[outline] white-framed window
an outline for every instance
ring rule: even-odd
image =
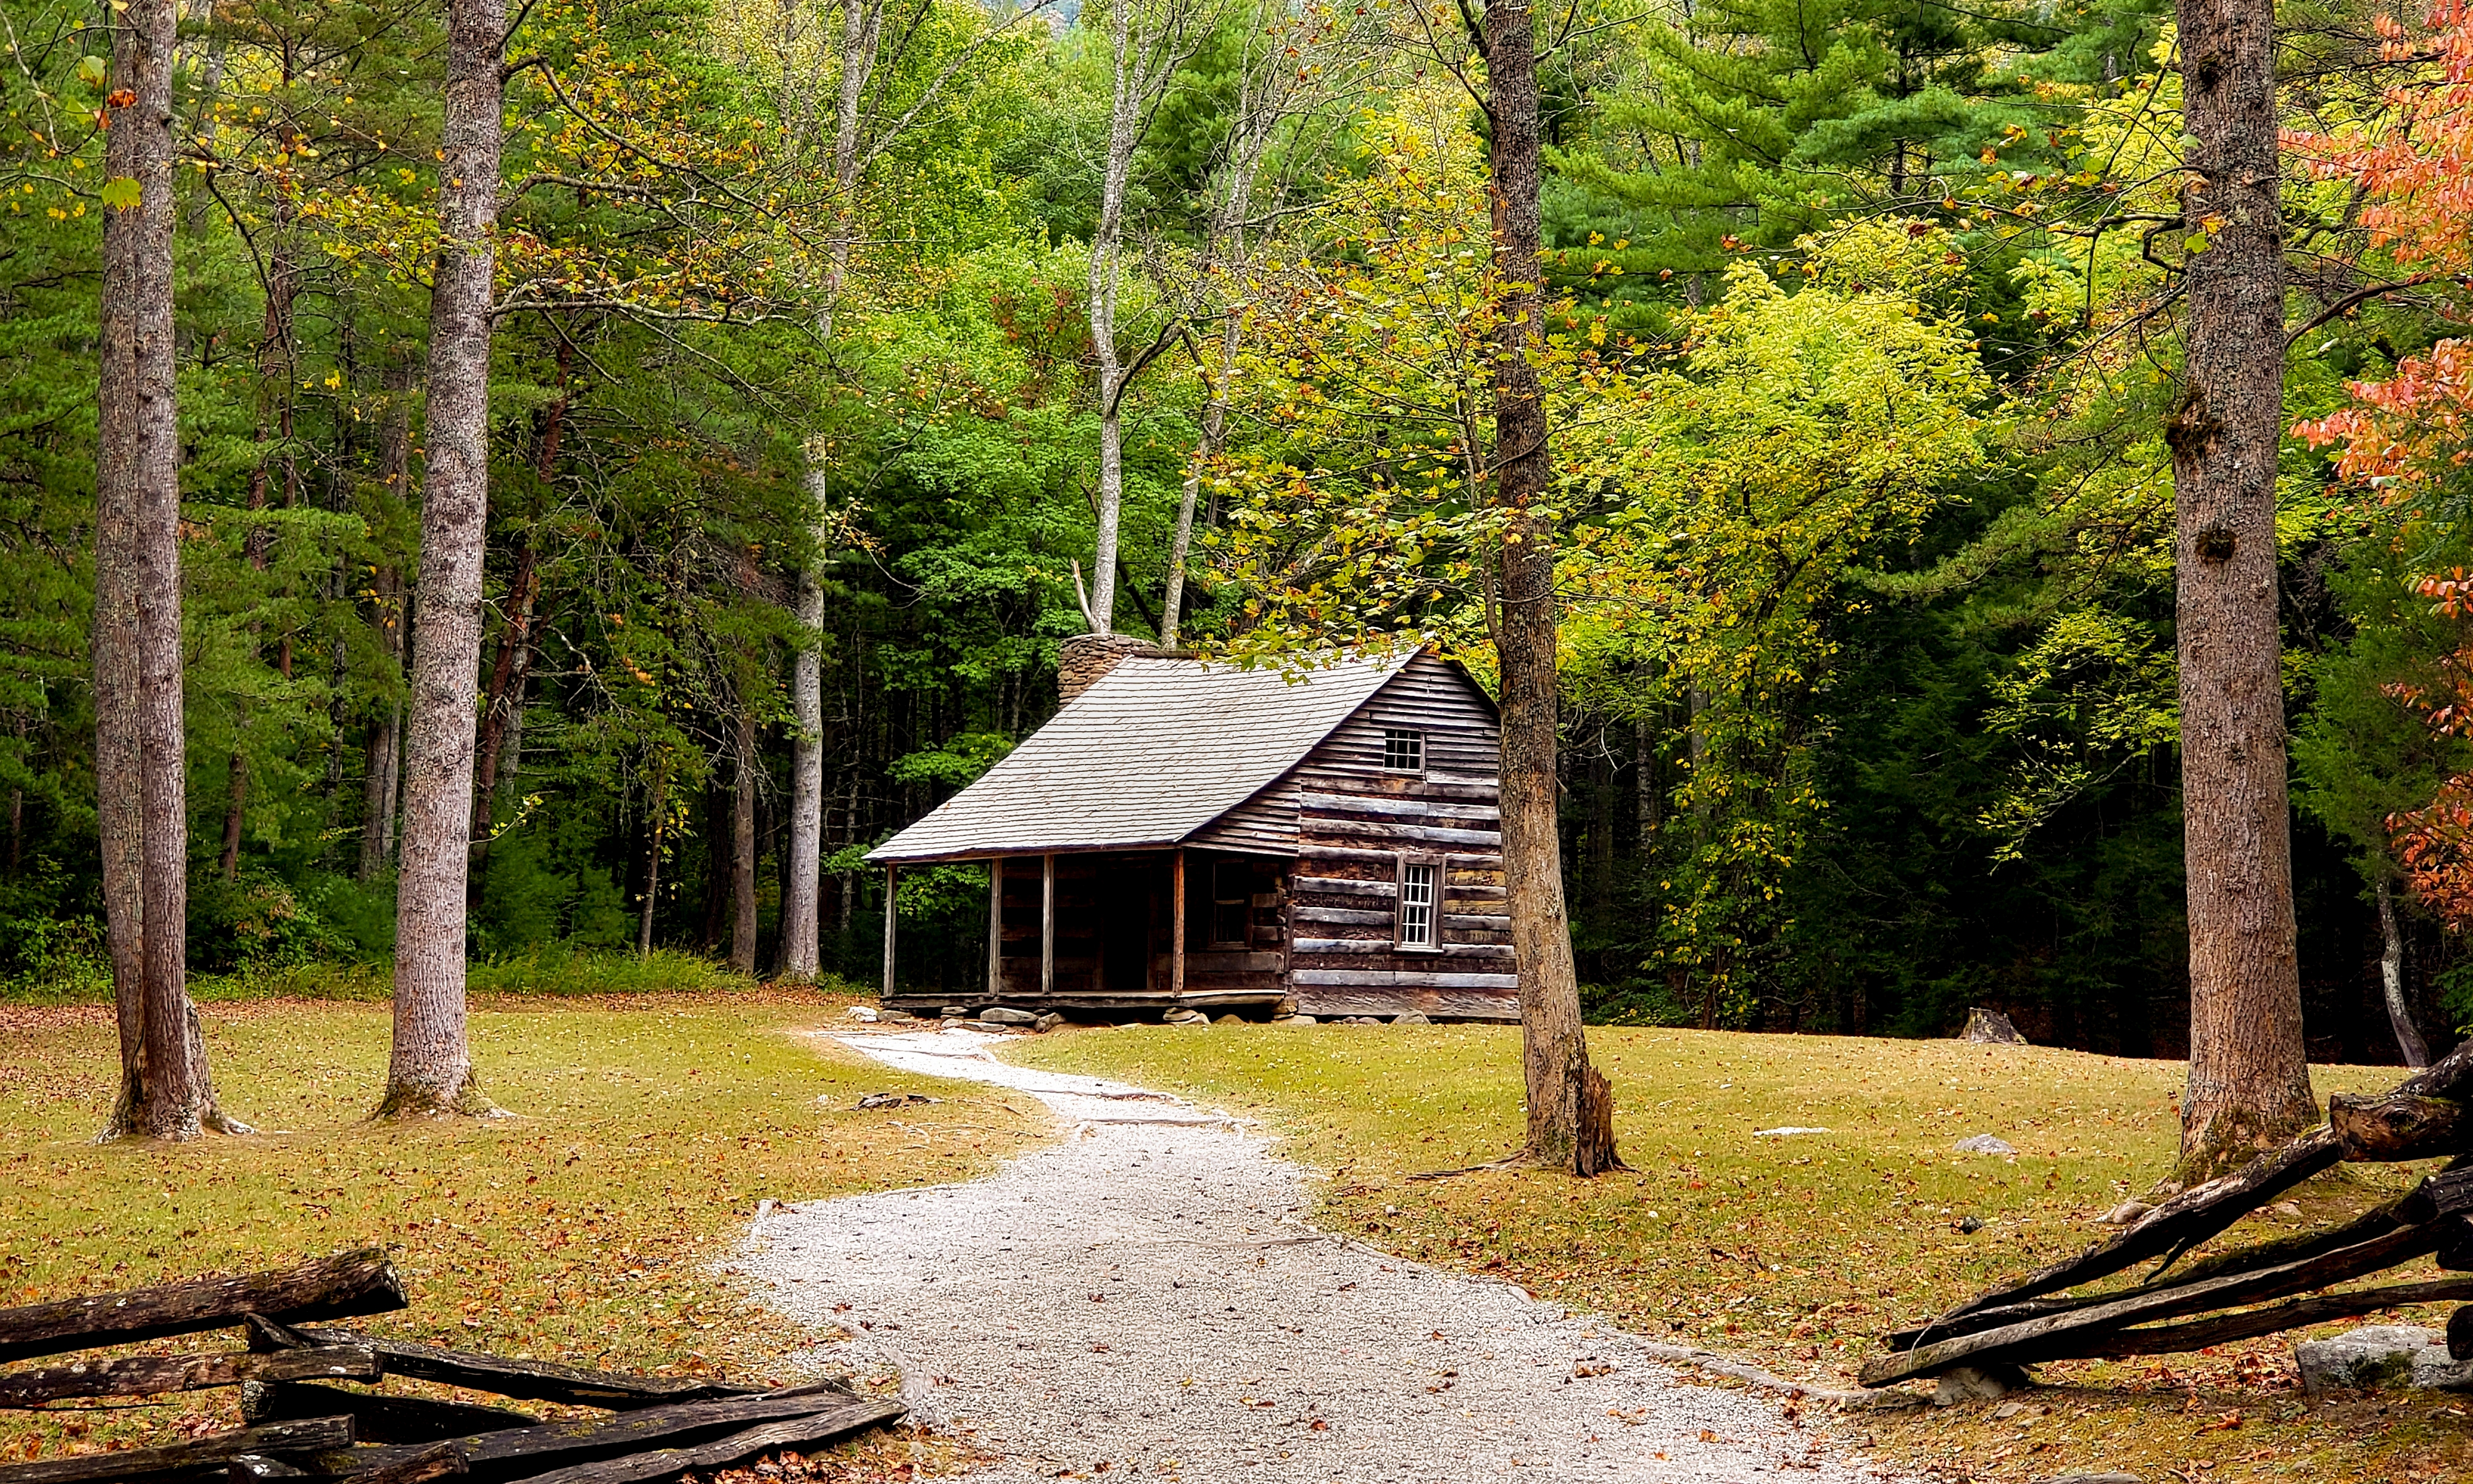
[[[1443,869],[1439,860],[1404,858],[1400,866],[1396,922],[1398,945],[1405,948],[1432,948],[1440,945],[1438,932]]]
[[[1420,730],[1402,729],[1385,729],[1383,735],[1383,771],[1389,773],[1423,774],[1426,768],[1424,733]]]

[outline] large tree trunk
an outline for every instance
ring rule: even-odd
[[[94,641],[99,818],[108,937],[121,1041],[122,1084],[106,1135],[189,1139],[206,1128],[244,1131],[218,1113],[196,1016],[185,993],[186,835],[177,420],[173,304],[174,165],[171,99],[176,26],[174,0],[130,0],[112,36],[111,81],[128,104],[108,108],[105,178],[132,180],[139,189],[136,205],[105,208],[100,324],[98,508]]]
[[[2188,150],[2181,203],[2186,221],[2210,224],[2207,246],[2185,259],[2187,369],[2181,399],[2167,423],[2176,495],[2177,619],[2191,996],[2191,1055],[2176,1181],[2187,1185],[2221,1174],[2317,1121],[2303,1044],[2291,878],[2284,715],[2279,665],[2275,485],[2282,409],[2283,265],[2279,211],[2272,10],[2268,0],[2178,0]]]
[[[440,210],[442,233],[431,302],[424,491],[399,886],[392,1057],[381,1116],[485,1111],[472,1070],[466,1029],[467,894],[488,491],[488,388],[496,196],[501,176],[504,0],[450,0]]]
[[[520,692],[529,665],[531,626],[538,586],[537,554],[529,539],[518,553],[508,594],[507,620],[483,699],[474,770],[474,795],[470,832],[470,859],[476,871],[485,860],[493,816],[493,801],[501,750],[509,729],[510,712],[520,706]]]
[[[1497,641],[1501,670],[1501,850],[1519,967],[1529,1160],[1585,1176],[1622,1166],[1613,1143],[1611,1088],[1588,1061],[1559,855],[1556,788],[1557,730],[1555,543],[1552,520],[1544,509],[1551,474],[1542,385],[1530,356],[1540,350],[1540,127],[1531,11],[1526,0],[1495,0],[1486,12],[1496,253],[1503,324],[1497,366],[1494,495],[1509,514],[1501,554]]]
[[[782,911],[781,973],[792,979],[812,979],[819,968],[818,905],[824,805],[821,646],[825,612],[822,565],[835,532],[828,505],[828,480],[821,449],[809,448],[806,480],[812,514],[810,565],[802,573],[797,616],[803,631],[792,672],[793,744],[791,814]],[[861,170],[860,131],[865,94],[880,46],[882,8],[864,0],[844,0],[832,163],[834,191],[824,291],[817,320],[817,339],[829,354],[839,296],[846,282]]]
[[[742,711],[736,721],[733,802],[732,815],[732,930],[730,967],[752,976],[756,969],[759,921],[756,895],[756,756],[755,730],[751,718]]]

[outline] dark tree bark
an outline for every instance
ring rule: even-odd
[[[529,539],[518,552],[507,600],[507,620],[484,697],[474,774],[474,797],[470,831],[470,858],[476,870],[487,855],[500,755],[512,710],[520,705],[519,690],[529,667],[532,618],[539,580],[535,548]]]
[[[2187,381],[2164,432],[2172,452],[2176,500],[2177,622],[2192,1010],[2191,1054],[2176,1182],[2186,1186],[2223,1173],[2317,1121],[2303,1044],[2292,889],[2274,528],[2277,448],[2282,427],[2283,263],[2279,209],[2273,10],[2269,0],[2179,0],[2177,11],[2188,144],[2181,206],[2193,229],[2205,223],[2209,243],[2185,260]]]
[[[1552,519],[1544,510],[1551,475],[1548,424],[1533,354],[1542,349],[1539,100],[1531,8],[1526,0],[1495,0],[1485,16],[1496,261],[1504,324],[1495,389],[1494,498],[1509,514],[1501,559],[1497,634],[1501,675],[1501,816],[1502,859],[1520,971],[1528,1160],[1586,1176],[1621,1166],[1613,1139],[1611,1089],[1588,1059],[1559,855],[1556,787],[1557,719],[1555,557]]]
[[[185,992],[187,826],[185,801],[177,419],[173,307],[174,162],[171,96],[176,29],[175,0],[132,0],[114,23],[110,73],[115,103],[107,103],[106,180],[134,182],[136,204],[105,208],[101,299],[94,643],[98,803],[107,933],[121,1042],[122,1083],[106,1135],[189,1138],[207,1128],[245,1132],[218,1112],[196,1017]]]
[[[743,710],[736,720],[733,801],[732,814],[732,923],[730,966],[738,972],[753,975],[756,969],[759,922],[756,897],[756,736],[752,719]]]
[[[362,881],[375,881],[391,868],[395,851],[396,806],[400,782],[403,708],[400,700],[389,700],[370,730],[365,778],[364,822],[358,874]],[[391,402],[380,450],[381,482],[386,501],[410,498],[410,400],[413,369],[407,356],[391,356],[382,378]],[[373,576],[372,619],[389,680],[400,679],[407,645],[408,599],[399,570],[383,563]]]
[[[432,295],[427,373],[426,460],[400,869],[392,1058],[380,1115],[417,1115],[486,1111],[470,1063],[466,1022],[467,898],[488,494],[488,392],[496,200],[500,183],[505,16],[504,0],[450,0],[440,204],[442,233]]]

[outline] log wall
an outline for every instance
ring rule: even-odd
[[[1290,980],[1300,1012],[1320,1016],[1394,1015],[1413,1010],[1440,1017],[1517,1019],[1519,981],[1503,888],[1499,826],[1499,729],[1492,710],[1468,680],[1430,656],[1419,656],[1292,771],[1299,852],[1290,901]],[[1404,948],[1397,944],[1398,881],[1406,859],[1442,866],[1441,919],[1434,948]],[[1384,771],[1384,732],[1392,728],[1418,730],[1425,738],[1425,771],[1417,776]]]

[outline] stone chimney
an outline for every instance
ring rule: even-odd
[[[1130,656],[1156,656],[1163,653],[1150,641],[1131,634],[1083,634],[1068,637],[1061,643],[1058,673],[1060,704],[1068,704],[1112,671],[1121,659]]]

